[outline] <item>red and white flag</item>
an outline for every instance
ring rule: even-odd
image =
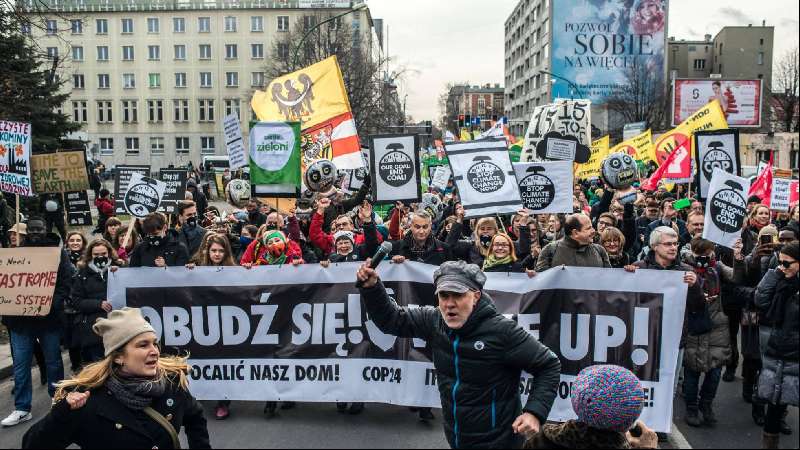
[[[757,178],[753,183],[748,193],[748,196],[757,196],[762,199],[762,204],[770,207],[773,178],[773,174],[774,152],[771,152],[770,159],[768,163],[759,174]]]
[[[690,139],[684,137],[681,142],[677,142],[678,146],[672,151],[662,165],[641,185],[641,189],[649,191],[654,191],[658,189],[658,184],[662,179],[666,182],[673,183],[686,182],[691,179],[691,160],[689,146]]]

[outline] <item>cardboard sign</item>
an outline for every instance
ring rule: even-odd
[[[370,137],[370,166],[372,178],[373,201],[377,203],[393,203],[397,201],[402,201],[406,203],[416,203],[420,201],[422,196],[421,188],[420,167],[419,155],[417,151],[419,147],[419,137],[415,135],[382,135]]]
[[[777,211],[789,211],[791,203],[790,196],[791,198],[792,180],[780,178],[774,178],[772,188],[770,203],[770,209]],[[795,185],[795,191],[797,186]]]
[[[587,100],[560,100],[554,103],[537,107],[527,129],[525,143],[521,157],[521,161],[540,161],[546,159],[570,159],[564,156],[572,154],[571,159],[577,159],[579,163],[585,163],[589,158],[589,148],[591,144],[591,102]],[[560,141],[572,141],[569,144]],[[553,144],[547,141],[556,140]],[[574,144],[575,151],[572,150]]]
[[[739,148],[739,130],[729,130],[707,131],[698,132],[694,134],[694,144],[697,170],[695,179],[698,186],[701,199],[706,199],[714,168],[719,168],[728,173],[741,176]]]
[[[38,155],[31,157],[32,169],[33,189],[36,194],[70,192],[74,191],[89,190],[89,185],[86,164],[85,151],[73,151]]]
[[[138,173],[134,173],[131,177],[123,202],[127,212],[133,217],[142,218],[157,211],[164,194],[166,187],[166,183],[152,178],[143,176]]]
[[[450,145],[445,148],[456,186],[458,190],[467,218],[489,216],[497,214],[512,214],[522,209],[522,202],[514,171],[512,167],[509,154],[504,140],[484,140]]]
[[[346,170],[347,174],[347,186],[346,190],[352,193],[357,193],[363,186],[366,179],[368,173],[366,168],[361,168],[353,170],[352,169]]]
[[[186,184],[188,180],[188,172],[183,169],[160,169],[159,179],[164,182],[166,186],[162,200],[158,211],[170,214],[174,213],[177,208],[178,203],[185,200]],[[199,210],[198,214],[203,214]]]
[[[90,226],[93,224],[90,206],[87,191],[77,191],[75,192],[69,192],[65,193],[65,203],[68,219],[69,226]]]
[[[452,177],[452,173],[449,166],[437,166],[431,178],[430,186],[442,190],[446,189],[449,181]]]
[[[31,123],[13,122],[0,120],[0,191],[27,196],[32,196],[36,192],[32,189],[31,170]]]
[[[573,213],[572,195],[573,189],[573,165],[571,161],[555,161],[551,162],[519,163],[513,165],[520,193],[524,207],[536,214],[545,213]]]
[[[746,179],[733,175],[717,167],[713,171],[707,204],[703,238],[732,249],[735,243],[741,236],[741,232],[747,218],[747,194],[750,188],[750,181]]]
[[[226,149],[229,157],[229,167],[231,172],[248,166],[247,153],[244,143],[240,123],[238,118],[234,113],[225,117],[223,121],[223,125]]]
[[[62,249],[58,247],[37,248],[33,247],[22,247],[24,248],[0,249],[0,316],[23,316],[32,317],[48,315],[51,309]]]
[[[128,214],[124,204],[124,197],[127,191],[130,180],[133,174],[137,173],[143,176],[149,176],[151,168],[150,166],[139,165],[123,166],[119,165],[115,167],[115,183],[114,188],[115,210],[115,214]]]

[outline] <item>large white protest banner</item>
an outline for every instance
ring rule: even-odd
[[[569,161],[554,161],[550,162],[518,163],[513,164],[520,192],[524,207],[536,214],[545,213],[573,213],[573,163]]]
[[[741,236],[741,231],[747,217],[747,195],[750,188],[750,181],[746,179],[733,175],[718,167],[714,169],[709,189],[704,228],[703,238],[726,247],[731,248]]]
[[[696,169],[696,181],[701,199],[706,199],[714,169],[719,168],[728,173],[740,176],[739,130],[725,129],[726,130],[701,131],[694,134],[694,145],[697,171]]]
[[[507,148],[504,140],[482,140],[450,145],[446,146],[446,152],[462,204],[465,210],[467,218],[515,213],[522,208],[522,202]]]
[[[415,135],[381,135],[379,136],[370,136],[370,168],[372,176],[372,186],[373,200],[377,203],[393,203],[397,201],[403,201],[408,203],[417,202],[421,199],[421,187],[419,154],[417,150],[419,146],[419,137]]]
[[[121,269],[109,276],[109,299],[115,309],[125,306],[138,307],[153,325],[166,353],[189,352],[191,392],[200,400],[220,400],[332,402],[376,402],[422,407],[440,407],[440,400],[430,348],[425,340],[400,338],[382,332],[369,317],[354,282],[357,263],[347,263],[325,269],[313,264],[296,267],[263,266],[249,271],[238,267],[213,268]],[[550,270],[530,280],[525,274],[489,274],[485,290],[500,313],[515,319],[520,326],[554,351],[562,362],[561,382],[550,420],[561,421],[574,418],[569,396],[571,383],[583,368],[597,364],[615,364],[631,369],[641,380],[647,396],[642,420],[657,431],[670,432],[674,380],[687,291],[681,272],[639,270],[634,275],[621,270],[568,267],[564,270]],[[432,278],[435,266],[407,263],[381,266],[381,278],[399,305],[413,308],[436,305]],[[532,378],[525,373],[519,381],[523,403],[532,388]]]
[[[249,163],[247,157],[247,149],[245,148],[239,119],[236,114],[232,114],[225,117],[223,121],[223,128],[226,148],[229,158],[230,169],[234,171],[244,167],[248,167]]]
[[[789,211],[790,207],[790,200],[792,185],[792,179],[774,178],[772,187],[770,203],[770,209],[777,211]]]
[[[0,191],[27,196],[34,195],[31,171],[31,124],[29,123],[0,120]]]

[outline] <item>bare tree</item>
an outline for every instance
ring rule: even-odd
[[[316,63],[336,54],[342,72],[345,86],[358,131],[363,139],[370,134],[386,132],[403,122],[403,113],[397,92],[396,81],[403,77],[404,69],[396,69],[391,77],[385,69],[388,59],[374,49],[361,36],[357,31],[339,20],[324,25],[311,32],[301,44],[303,37],[315,25],[330,18],[329,14],[315,13],[304,17],[296,22],[291,30],[273,43],[270,61],[266,68],[266,79],[272,80]]]
[[[776,65],[773,74],[774,88],[772,94],[772,102],[776,106],[777,120],[781,125],[783,131],[789,132],[800,130],[800,123],[798,123],[798,109],[800,109],[798,102],[798,94],[800,94],[800,58],[798,46],[786,52]]]
[[[670,114],[669,100],[664,82],[662,77],[654,76],[649,67],[639,64],[628,69],[625,75],[625,85],[607,98],[605,103],[610,111],[614,113],[625,123],[646,122],[648,128],[655,129],[661,129],[666,125]]]

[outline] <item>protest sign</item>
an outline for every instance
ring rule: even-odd
[[[449,181],[452,177],[452,173],[449,166],[436,166],[432,176],[430,186],[438,189],[442,190],[446,189]]]
[[[605,136],[593,142],[590,151],[590,158],[586,163],[578,165],[575,174],[575,179],[582,180],[586,180],[600,177],[601,166],[603,161],[608,155],[610,148],[610,136]]]
[[[656,161],[655,152],[655,147],[653,146],[651,130],[647,130],[642,133],[624,141],[611,149],[609,153],[624,152],[628,154],[636,160],[643,161],[645,164]]]
[[[343,189],[349,192],[354,194],[358,192],[363,186],[366,179],[368,173],[366,168],[360,168],[355,170],[351,169],[345,170],[346,175],[344,184]]]
[[[697,169],[695,178],[701,200],[706,198],[714,168],[719,168],[728,173],[740,176],[739,131],[731,129],[726,130],[706,131],[694,133],[694,144]]]
[[[160,169],[159,179],[164,182],[166,186],[162,200],[159,207],[159,211],[171,214],[175,212],[179,203],[185,200],[186,185],[188,180],[188,171],[183,169]],[[199,214],[203,213],[198,211]]]
[[[229,167],[231,172],[248,166],[248,162],[239,119],[235,113],[224,117],[223,122],[223,128],[226,148],[229,158]]]
[[[51,309],[62,249],[58,247],[37,248],[32,247],[0,249],[0,316],[26,316],[31,317],[48,315]]]
[[[129,182],[128,188],[123,199],[123,202],[127,212],[133,217],[142,218],[157,211],[166,188],[166,183],[152,178],[143,176],[138,173],[133,173]]]
[[[115,174],[114,194],[115,206],[115,214],[128,214],[124,204],[124,198],[127,191],[130,180],[133,174],[137,173],[143,176],[150,176],[150,166],[138,165],[119,165],[114,168]]]
[[[524,207],[536,214],[549,213],[573,213],[573,163],[569,161],[554,161],[549,162],[519,163],[513,164],[520,193]]]
[[[791,202],[790,202],[792,181],[793,180],[780,178],[774,178],[772,187],[770,203],[770,209],[777,211],[789,211]]]
[[[264,196],[297,198],[301,185],[300,148],[300,123],[296,122],[289,123],[277,122],[258,122],[250,131],[250,178],[255,194]]]
[[[793,180],[790,186],[790,196],[789,203],[790,201],[790,206],[794,206],[798,205],[798,201],[800,201],[800,197],[799,184],[798,180]]]
[[[567,149],[574,156],[576,152],[582,156],[578,161],[580,163],[588,161],[591,142],[591,117],[590,113],[591,103],[587,100],[560,100],[556,102],[535,108],[532,118],[527,128],[525,143],[521,157],[521,162],[538,161],[546,159],[570,159],[565,157]],[[573,146],[560,141],[574,141],[575,151],[571,151]],[[561,135],[552,134],[548,133],[558,133]],[[570,137],[575,139],[566,139]],[[554,141],[548,144],[550,140]]]
[[[297,401],[324,402],[378,402],[420,407],[441,407],[428,343],[418,338],[400,338],[380,330],[365,311],[363,301],[353,283],[358,264],[346,263],[324,269],[314,264],[295,267],[214,268],[122,269],[109,276],[109,300],[116,310],[124,306],[138,307],[154,327],[160,343],[171,353],[190,353],[191,392],[200,400]],[[583,368],[598,364],[615,364],[632,370],[641,380],[648,396],[642,419],[656,431],[670,431],[673,387],[687,291],[682,272],[639,270],[635,275],[619,270],[568,267],[564,270],[550,270],[530,280],[525,274],[487,274],[486,292],[499,312],[511,318],[560,357],[562,372],[558,398],[548,419],[561,421],[574,418],[569,397],[570,383]],[[390,293],[400,306],[431,307],[436,304],[432,279],[436,266],[410,263],[381,266],[380,275]],[[519,384],[523,404],[531,389],[531,375],[523,374]]]
[[[498,214],[510,214],[515,213],[522,208],[522,202],[507,148],[504,140],[484,140],[464,143],[452,144],[446,147],[446,152],[457,189],[467,218],[487,216]]]
[[[26,196],[32,196],[36,192],[32,189],[31,168],[31,123],[0,121],[0,191]]]
[[[65,193],[65,199],[68,222],[69,226],[90,226],[93,224],[90,206],[87,191],[78,191],[74,192],[69,192]]]
[[[703,107],[690,116],[676,128],[660,136],[655,143],[655,149],[656,161],[659,166],[662,165],[672,151],[688,139],[690,147],[692,143],[691,135],[696,132],[724,129],[729,128],[720,104],[716,99]]]
[[[69,192],[89,189],[85,152],[81,151],[64,152],[35,155],[31,157],[33,187],[35,194]]]
[[[666,169],[663,174],[664,180],[669,183],[689,183],[692,179],[691,139],[687,138],[681,141],[677,141],[677,146],[665,162]]]
[[[731,174],[717,167],[713,171],[711,182],[709,188],[703,238],[732,249],[735,243],[741,236],[741,231],[747,217],[747,196],[750,186],[749,180]]]
[[[379,136],[370,136],[370,168],[372,176],[372,193],[373,201],[377,203],[393,203],[397,201],[402,201],[408,203],[415,203],[420,201],[421,195],[420,163],[417,148],[419,148],[419,137],[415,135],[381,135]]]

